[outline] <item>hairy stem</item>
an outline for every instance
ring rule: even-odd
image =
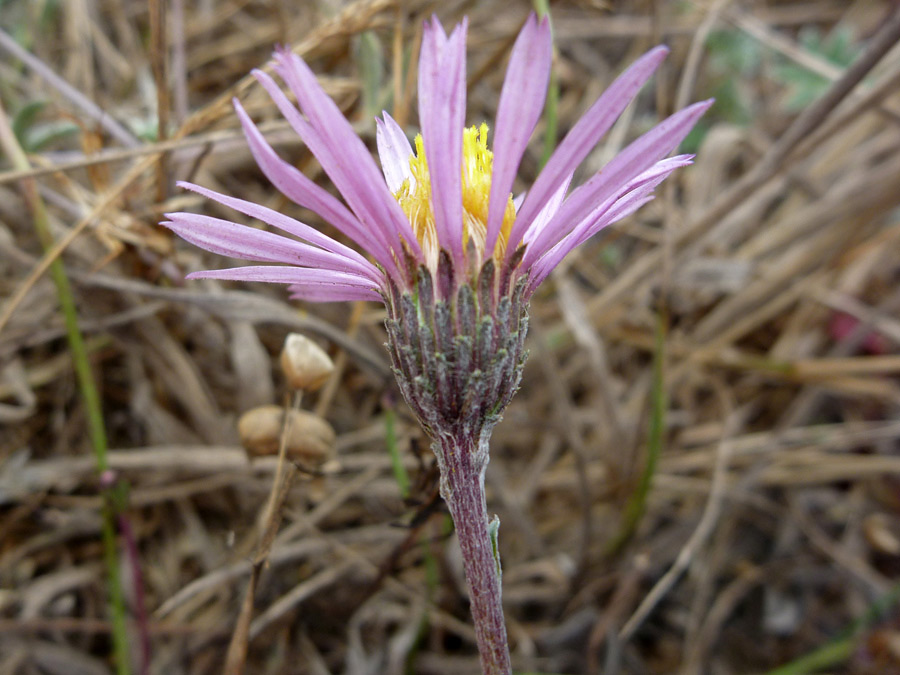
[[[501,588],[499,559],[495,558],[489,528],[484,489],[484,474],[487,462],[489,432],[483,432],[478,439],[442,438],[434,443],[441,470],[441,492],[450,509],[460,544],[470,596],[470,606],[484,675],[511,675],[511,669],[506,630],[501,599]]]

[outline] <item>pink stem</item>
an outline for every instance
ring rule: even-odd
[[[500,561],[495,559],[489,528],[484,489],[484,474],[487,462],[489,431],[476,440],[443,437],[435,443],[441,470],[441,493],[449,507],[459,539],[470,596],[470,605],[484,675],[511,675],[511,665],[501,598]]]
[[[128,562],[131,568],[131,574],[134,586],[135,615],[140,646],[141,662],[141,675],[148,675],[150,671],[151,651],[148,616],[145,601],[145,592],[140,564],[140,558],[136,538],[130,522],[124,514],[119,514],[118,523]]]

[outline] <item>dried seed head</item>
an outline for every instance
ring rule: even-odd
[[[287,424],[286,446],[285,451],[287,457],[301,462],[305,465],[319,467],[334,456],[335,431],[325,420],[311,413],[297,410],[287,410],[275,405],[266,405],[251,410],[242,415],[238,423],[238,431],[242,444],[250,457],[254,457],[278,454],[281,441],[283,427]]]
[[[334,365],[330,357],[313,341],[301,334],[292,333],[287,336],[281,355],[281,363],[282,369],[291,387],[295,389],[306,391],[314,391],[323,385],[334,370]]]

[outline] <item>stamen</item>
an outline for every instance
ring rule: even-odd
[[[483,123],[478,127],[465,128],[463,134],[462,183],[463,226],[463,250],[474,250],[479,265],[487,257],[484,251],[492,173],[492,152],[487,148],[488,126]],[[415,142],[415,152],[410,158],[411,177],[405,181],[395,195],[408,218],[425,256],[427,265],[432,269],[436,269],[440,247],[435,226],[431,184],[422,135],[417,135]],[[498,264],[502,262],[511,228],[515,218],[515,208],[510,194],[499,237],[494,250],[490,253]]]

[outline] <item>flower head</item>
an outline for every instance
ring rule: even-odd
[[[275,71],[298,101],[296,107],[271,77],[260,70],[253,73],[344,198],[342,202],[276,155],[237,100],[234,104],[255,160],[273,185],[292,201],[321,215],[369,257],[303,223],[268,208],[190,184],[182,185],[292,236],[287,237],[203,215],[174,212],[165,224],[189,242],[216,253],[269,264],[193,273],[190,277],[286,283],[293,297],[312,301],[381,300],[388,308],[389,345],[403,392],[432,435],[467,422],[491,427],[516,388],[522,363],[527,301],[537,287],[573,248],[649,201],[655,188],[674,170],[690,163],[691,155],[669,157],[711,103],[696,103],[672,115],[628,146],[595,175],[574,190],[569,189],[574,172],[653,73],[668,51],[662,46],[649,51],[614,81],[563,139],[523,199],[513,200],[513,181],[543,108],[553,56],[549,23],[531,15],[513,46],[490,143],[488,125],[466,128],[466,19],[447,35],[436,17],[425,24],[419,67],[419,134],[412,146],[402,128],[386,113],[376,123],[383,178],[368,150],[301,58],[283,49],[275,53]]]

